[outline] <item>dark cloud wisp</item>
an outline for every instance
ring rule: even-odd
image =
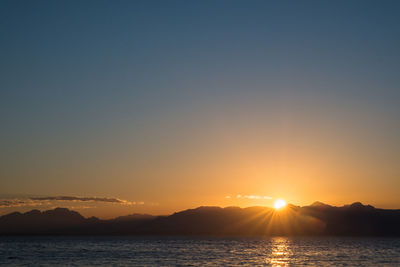
[[[117,204],[120,205],[142,205],[145,203],[141,201],[140,202],[130,201],[120,199],[116,198],[98,197],[88,197],[66,196],[46,196],[42,197],[36,197],[14,198],[8,198],[0,199],[0,208],[14,207],[29,206],[38,206],[45,205],[58,202],[84,202]]]
[[[124,204],[129,203],[128,201],[115,198],[87,197],[64,196],[47,196],[45,197],[32,197],[29,199],[36,201],[36,200],[41,201],[89,201],[100,202],[117,203]]]

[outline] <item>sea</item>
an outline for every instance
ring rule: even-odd
[[[0,266],[7,266],[400,266],[400,238],[370,238],[338,237],[282,237],[260,238],[210,238],[176,237],[157,237],[83,236],[72,237],[58,236],[23,236],[9,237],[0,237]]]

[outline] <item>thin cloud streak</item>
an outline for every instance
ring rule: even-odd
[[[31,197],[23,199],[19,198],[9,199],[0,199],[0,208],[16,207],[31,206],[35,206],[48,205],[55,202],[89,202],[106,203],[122,205],[142,205],[146,204],[142,201],[129,201],[116,198],[98,197],[87,197],[65,196],[46,196],[44,197]]]
[[[34,201],[30,201],[28,200],[26,201],[18,199],[14,199],[6,200],[2,199],[1,201],[0,199],[0,208],[5,207],[17,207],[33,205],[34,203]]]
[[[262,199],[267,200],[267,199],[269,200],[273,198],[269,196],[252,195],[244,195],[238,194],[236,197],[236,198],[241,199],[254,199],[258,200]]]
[[[129,203],[133,203],[128,201],[115,198],[111,198],[91,197],[84,197],[66,196],[49,196],[45,197],[33,197],[29,198],[32,200],[36,200],[43,201],[41,200],[58,201],[89,201],[100,202],[117,203],[124,204]]]

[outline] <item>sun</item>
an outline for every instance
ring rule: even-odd
[[[287,204],[285,200],[281,199],[277,199],[274,203],[274,207],[277,211],[278,210],[286,206],[286,204]]]

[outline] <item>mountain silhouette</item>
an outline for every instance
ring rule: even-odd
[[[38,210],[33,210],[22,214],[18,212],[11,213],[0,217],[0,233],[3,234],[45,234],[54,234],[58,233],[62,234],[66,234],[75,232],[75,229],[80,228],[86,225],[92,224],[99,221],[99,219],[92,217],[87,219],[77,212],[64,208],[55,208],[55,209],[42,212]]]
[[[58,208],[42,212],[38,210],[34,210],[24,213],[15,212],[0,217],[0,235],[31,235],[35,234],[68,235],[72,234],[81,235],[185,235],[212,236],[260,236],[283,235],[327,235],[342,236],[346,235],[357,236],[400,236],[400,210],[392,210],[378,209],[368,205],[364,205],[358,202],[340,207],[331,206],[320,202],[316,202],[311,205],[302,207],[289,204],[284,208],[278,211],[265,207],[250,207],[246,208],[232,207],[201,207],[186,210],[167,216],[155,216],[143,214],[135,214],[123,216],[108,220],[101,220],[95,217],[85,218],[77,212],[62,208]]]

